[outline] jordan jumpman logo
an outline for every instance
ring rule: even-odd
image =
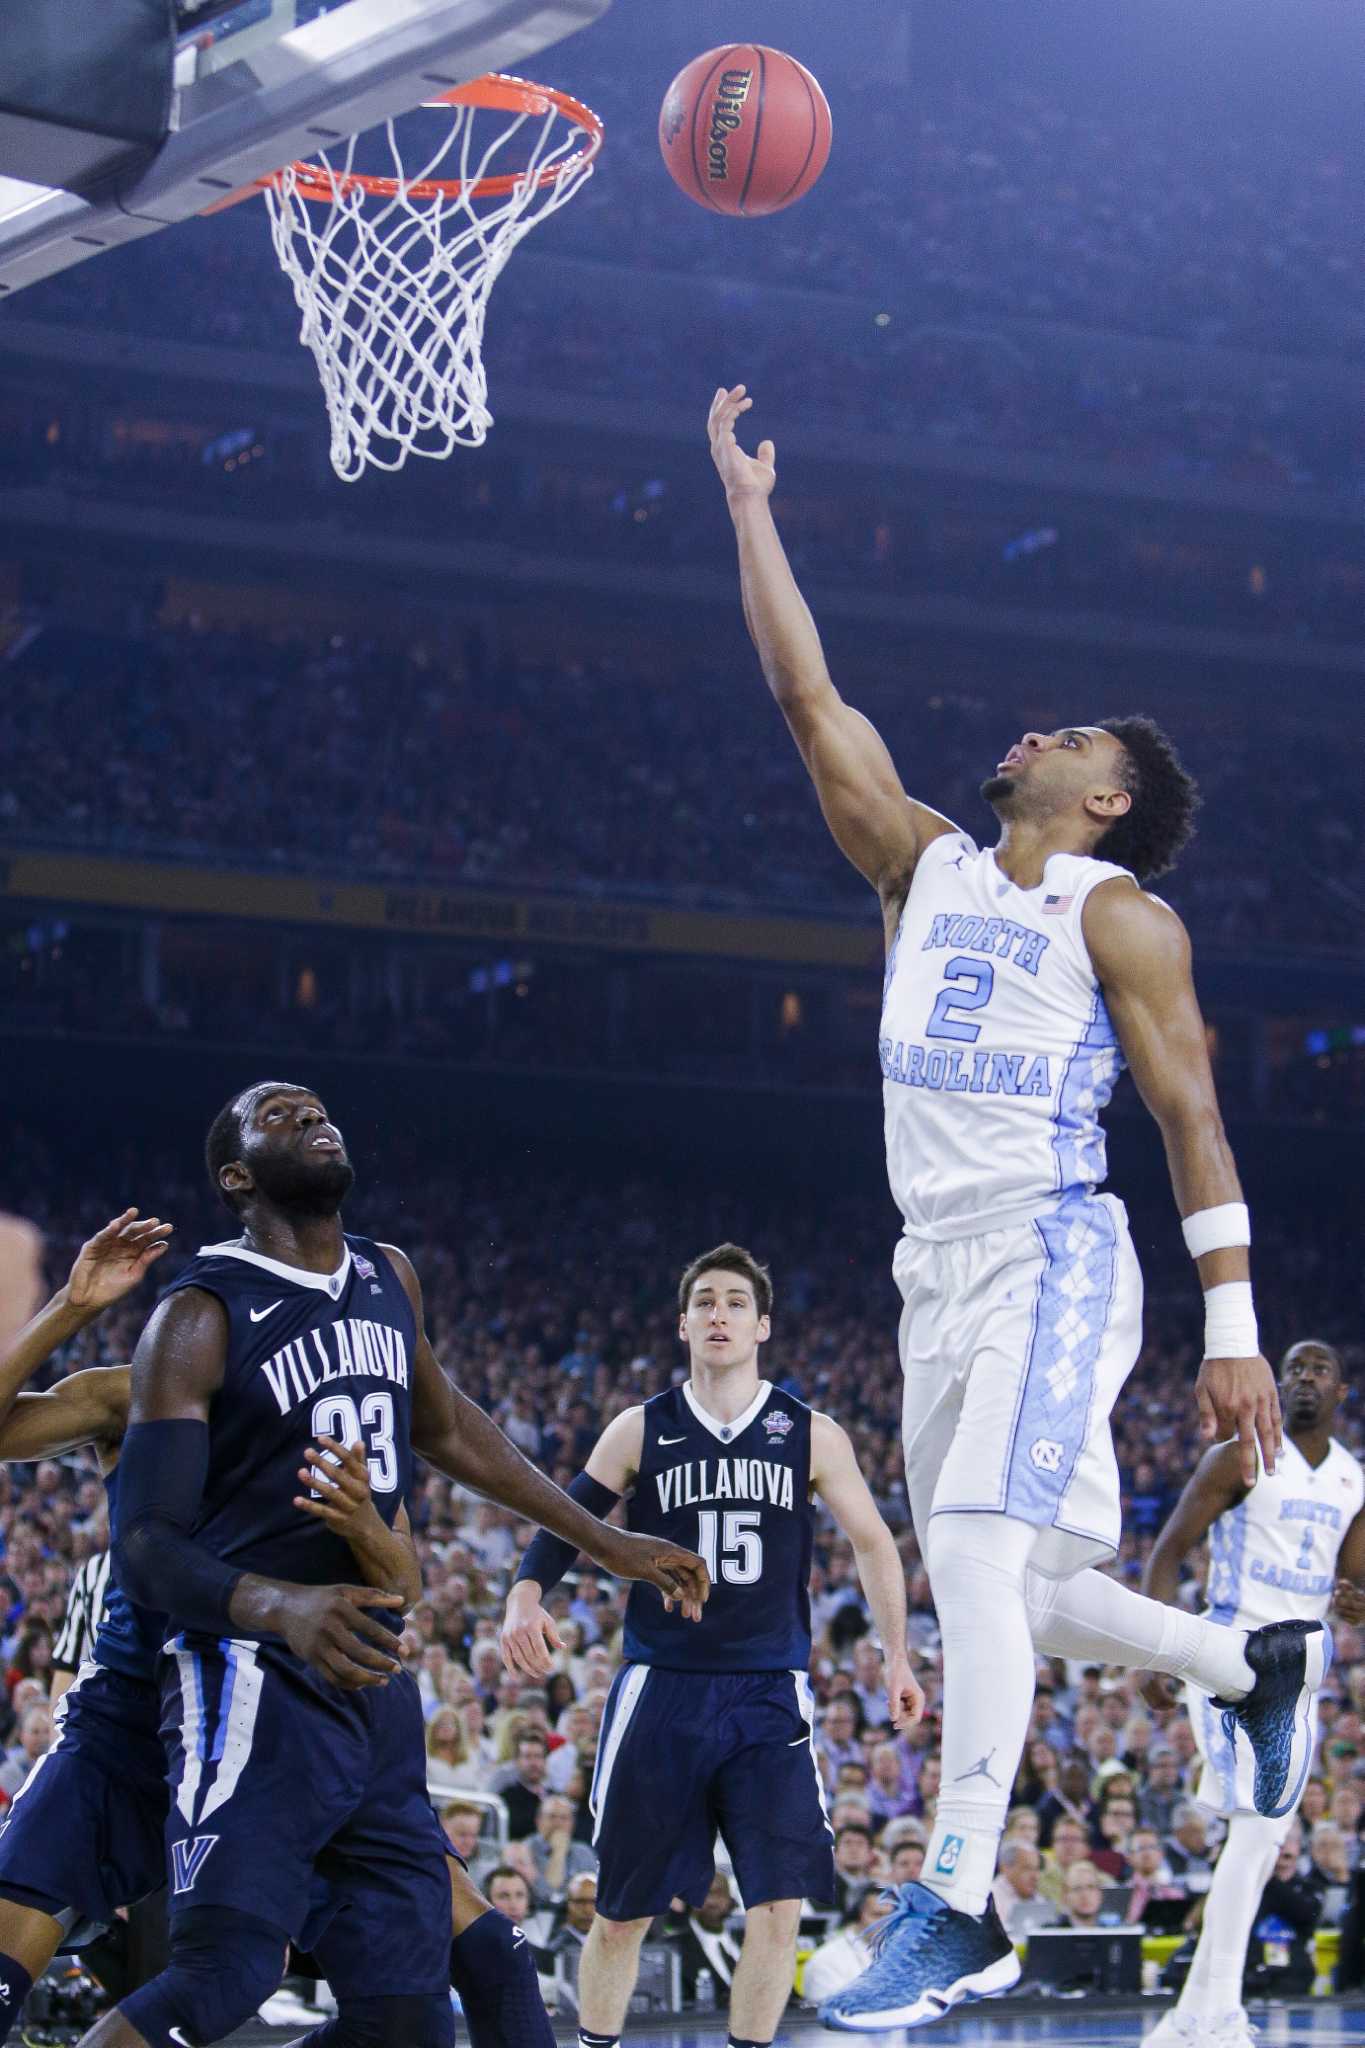
[[[995,1753],[995,1747],[987,1753],[966,1772],[961,1774],[953,1781],[959,1783],[978,1776],[985,1778],[999,1788],[999,1781],[991,1771],[989,1765]]]

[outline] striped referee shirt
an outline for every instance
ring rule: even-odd
[[[53,1646],[52,1663],[54,1668],[74,1672],[93,1655],[96,1633],[104,1618],[111,1554],[106,1550],[92,1555],[83,1562],[73,1579],[62,1623]]]

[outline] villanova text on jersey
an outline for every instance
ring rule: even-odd
[[[342,1264],[330,1275],[307,1272],[230,1243],[205,1246],[174,1281],[174,1290],[197,1286],[220,1299],[229,1320],[224,1378],[210,1413],[208,1474],[193,1534],[224,1561],[244,1569],[302,1583],[364,1582],[350,1548],[340,1536],[293,1505],[305,1452],[321,1434],[344,1444],[365,1443],[373,1503],[390,1526],[411,1484],[411,1374],[417,1334],[413,1308],[394,1267],[379,1245],[347,1234]]]
[[[813,1534],[810,1482],[811,1412],[802,1401],[761,1381],[755,1401],[733,1424],[723,1424],[700,1408],[687,1385],[670,1389],[645,1403],[640,1468],[626,1508],[627,1527],[697,1550],[707,1564],[713,1587],[699,1623],[666,1611],[659,1593],[641,1582],[631,1586],[625,1618],[624,1662],[693,1671],[807,1670],[810,1653],[809,1583]]]

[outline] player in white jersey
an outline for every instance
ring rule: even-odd
[[[1285,1424],[1284,1451],[1273,1474],[1262,1471],[1251,1489],[1245,1484],[1235,1443],[1222,1443],[1205,1454],[1158,1539],[1144,1575],[1144,1590],[1164,1602],[1176,1602],[1183,1560],[1206,1536],[1210,1542],[1205,1616],[1218,1625],[1248,1629],[1291,1618],[1323,1620],[1332,1601],[1365,1584],[1365,1476],[1357,1459],[1331,1432],[1344,1392],[1340,1359],[1332,1347],[1310,1339],[1292,1346],[1281,1362],[1280,1381]],[[1189,1690],[1185,1700],[1204,1765],[1196,1798],[1229,1818],[1228,1834],[1205,1902],[1200,1937],[1191,1968],[1176,2005],[1147,2040],[1146,2048],[1174,2048],[1204,2040],[1221,2048],[1250,2048],[1253,2038],[1240,1997],[1246,1954],[1262,1893],[1292,1819],[1293,1808],[1270,1820],[1254,1811],[1254,1770],[1246,1744],[1229,1739],[1222,1717],[1205,1694]],[[1153,1704],[1170,1705],[1169,1680],[1155,1677],[1146,1689]],[[1312,1702],[1310,1754],[1316,1747],[1316,1701]]]
[[[944,1657],[943,1787],[921,1883],[905,1888],[870,1971],[823,2008],[825,2023],[859,2032],[921,2023],[1017,1980],[1018,1963],[988,1900],[996,1851],[1028,1723],[1037,1651],[1167,1672],[1232,1702],[1258,1758],[1257,1806],[1281,1811],[1304,1771],[1305,1703],[1330,1662],[1330,1639],[1318,1624],[1284,1623],[1248,1635],[1145,1599],[1092,1568],[1113,1555],[1119,1536],[1118,1482],[1108,1416],[1140,1346],[1141,1278],[1120,1202],[1096,1192],[1105,1172],[1099,1114],[1125,1061],[1162,1132],[1174,1190],[1206,1299],[1205,1356],[1195,1389],[1205,1434],[1235,1436],[1247,1485],[1279,1456],[1281,1419],[1273,1375],[1259,1351],[1249,1275],[1249,1222],[1220,1118],[1182,923],[1141,885],[1170,866],[1190,833],[1197,797],[1165,734],[1139,717],[1023,735],[981,785],[1001,827],[997,845],[983,850],[951,820],[907,795],[885,743],[836,690],[773,522],[774,444],[745,455],[734,430],[750,403],[743,386],[715,393],[708,430],[737,534],[744,613],[770,688],[796,739],[836,842],[879,894],[888,952],[881,1044],[889,1179],[905,1223],[894,1266],[903,1297],[904,1435],[911,1509],[938,1610]]]

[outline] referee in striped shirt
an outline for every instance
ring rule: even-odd
[[[54,1706],[69,1687],[81,1665],[92,1656],[96,1634],[104,1616],[111,1553],[105,1549],[91,1555],[81,1565],[73,1578],[62,1623],[53,1645],[50,1702]]]

